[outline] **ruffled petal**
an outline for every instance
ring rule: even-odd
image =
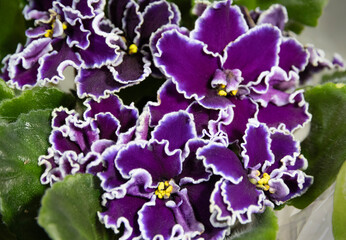
[[[246,129],[246,124],[248,123],[248,119],[253,118],[258,110],[258,107],[256,103],[247,98],[241,99],[243,100],[234,98],[232,101],[235,106],[235,107],[232,108],[233,112],[233,118],[231,122],[228,121],[228,117],[226,122],[220,122],[220,127],[219,125],[220,130],[221,130],[227,134],[230,143],[237,141],[241,141]]]
[[[171,7],[169,3],[161,0],[162,1],[156,1],[151,3],[147,5],[143,13],[143,22],[140,27],[139,32],[140,30],[140,41],[139,45],[141,45],[149,43],[149,39],[152,33],[153,33],[162,26],[171,23],[171,21],[174,17],[175,13],[171,10]]]
[[[145,239],[153,239],[160,236],[164,239],[171,239],[173,236],[180,240],[184,237],[192,237],[204,231],[204,226],[195,219],[194,212],[190,203],[189,202],[186,189],[180,191],[174,200],[164,201],[156,198],[156,201],[152,201],[145,204],[139,213],[140,228]]]
[[[237,69],[241,70],[244,80],[242,84],[254,83],[262,72],[270,70],[273,66],[277,66],[279,60],[278,56],[281,37],[280,31],[272,26],[268,25],[262,25],[251,29],[245,34],[244,34],[235,41],[226,46],[224,59],[223,68],[232,70]]]
[[[204,225],[204,232],[196,238],[201,238],[213,240],[220,239],[224,239],[228,228],[222,227],[217,227],[212,225],[210,218],[212,217],[209,208],[210,208],[210,204],[209,200],[213,190],[214,190],[216,181],[219,179],[214,176],[209,181],[197,184],[190,184],[185,186],[187,190],[190,202],[194,210],[195,215],[197,220]]]
[[[152,133],[152,138],[156,139],[156,140],[160,141],[164,139],[169,142],[168,149],[173,152],[175,149],[183,149],[188,140],[195,138],[197,136],[195,127],[194,122],[192,118],[188,113],[183,111],[179,111],[171,114],[166,114],[160,121],[158,125]]]
[[[149,172],[152,177],[154,184],[156,184],[161,181],[169,180],[180,174],[182,167],[182,163],[180,157],[179,151],[175,151],[174,153],[167,151],[166,150],[168,144],[167,140],[161,143],[155,141],[146,143],[144,142],[134,142],[130,143],[123,149],[119,153],[115,161],[116,162],[116,166],[124,177],[129,177],[131,170],[138,169],[143,169]]]
[[[195,24],[195,30],[191,32],[191,37],[195,39],[199,40],[207,44],[207,48],[209,51],[222,54],[223,50],[228,44],[236,39],[247,31],[248,27],[240,10],[237,6],[231,6],[231,1],[222,1],[216,3],[208,8],[204,11],[202,16],[198,18]]]
[[[203,159],[204,164],[207,168],[211,168],[215,174],[220,175],[224,178],[236,184],[240,182],[245,176],[246,179],[246,172],[236,154],[225,146],[221,144],[216,143],[212,143],[202,148],[197,151],[197,156]]]
[[[195,102],[188,107],[187,111],[193,115],[195,124],[196,126],[197,135],[200,137],[204,135],[206,131],[208,131],[211,121],[215,121],[218,119],[220,111],[219,110],[209,109],[202,107],[199,103]]]
[[[278,128],[280,125],[284,125],[290,132],[302,126],[311,119],[311,114],[307,110],[308,106],[304,99],[302,91],[297,91],[290,96],[290,103],[283,106],[276,106],[275,104],[269,103],[267,107],[259,109],[257,117],[259,121],[265,123],[270,127]]]
[[[207,94],[211,87],[210,82],[215,70],[219,68],[218,63],[218,58],[217,58],[205,53],[204,49],[206,45],[199,41],[190,39],[175,30],[171,30],[164,33],[162,38],[158,42],[158,46],[159,54],[156,54],[156,62],[157,66],[160,66],[166,75],[172,77],[173,82],[177,83],[177,88],[179,92],[184,93],[184,96],[188,98],[195,97],[198,99],[202,99]]]
[[[292,38],[284,38],[280,46],[279,59],[279,66],[287,72],[291,71],[289,70],[294,70],[298,72],[304,70],[304,69],[308,62],[308,54],[307,52],[301,44],[296,40]]]
[[[133,105],[129,106],[124,105],[119,97],[115,95],[108,95],[97,101],[90,99],[85,101],[84,105],[87,106],[87,110],[84,113],[84,118],[93,118],[99,113],[105,113],[109,112],[111,114],[117,119],[119,120],[120,124],[120,132],[126,132],[135,126],[138,118],[138,111]]]
[[[288,20],[288,16],[287,11],[285,7],[279,4],[273,4],[270,8],[265,11],[261,13],[257,21],[257,25],[264,24],[270,24],[277,27],[282,31],[284,31],[285,26]]]
[[[108,200],[106,206],[107,210],[104,212],[98,214],[101,223],[103,223],[107,228],[111,228],[115,233],[119,233],[121,225],[124,225],[124,231],[123,235],[122,235],[124,239],[132,239],[141,235],[141,231],[139,230],[139,226],[137,221],[138,217],[138,212],[142,207],[148,200],[138,197],[127,195],[120,199],[114,199]]]
[[[114,145],[103,152],[102,156],[103,160],[104,158],[105,170],[97,174],[101,181],[101,187],[106,191],[112,191],[112,189],[118,187],[123,184],[125,183],[125,179],[123,178],[119,172],[115,167],[115,159],[118,153],[122,146]]]
[[[281,167],[283,163],[282,161],[285,157],[289,156],[293,159],[297,157],[300,153],[299,148],[299,143],[295,141],[292,135],[284,132],[277,131],[271,134],[271,144],[270,148],[275,157],[275,163],[270,166],[269,167],[269,168],[265,171],[270,173],[271,172],[275,169],[277,169]]]
[[[263,124],[258,123],[254,122],[255,123],[248,123],[244,138],[244,143],[240,144],[243,150],[241,154],[244,162],[244,166],[246,169],[259,170],[261,167],[266,168],[266,166],[273,164],[275,160],[270,148],[271,144],[270,133],[268,128]]]
[[[40,65],[38,79],[46,79],[51,82],[57,83],[59,80],[63,80],[65,78],[63,74],[64,69],[68,66],[72,66],[77,69],[81,66],[82,62],[80,61],[78,57],[72,49],[63,41],[58,41],[54,46],[54,51],[51,52],[43,57],[40,61]]]
[[[115,81],[112,72],[105,66],[101,68],[86,69],[82,68],[77,75],[75,80],[77,87],[77,93],[80,98],[84,98],[88,96],[95,98],[99,98],[103,96],[108,92],[112,92],[117,91],[123,87],[124,87],[124,84]]]
[[[228,206],[228,210],[232,212],[241,223],[243,224],[251,222],[251,215],[254,213],[258,213],[264,211],[264,202],[265,196],[263,191],[256,189],[256,186],[250,182],[247,178],[243,178],[241,182],[237,184],[234,184],[229,181],[224,182],[221,187],[224,200]]]
[[[165,114],[181,110],[185,110],[189,106],[192,101],[193,100],[186,99],[182,94],[178,93],[175,86],[173,82],[168,80],[161,87],[158,92],[158,103],[154,103],[150,102],[149,104],[150,116],[150,125],[155,127],[158,123],[160,119],[162,119]]]
[[[122,61],[118,66],[114,67],[110,67],[113,73],[115,81],[116,81],[122,84],[129,84],[138,83],[146,78],[151,72],[151,68],[150,70],[151,63],[145,58],[147,57],[140,53],[136,53],[138,54],[125,54],[122,59]]]
[[[211,172],[207,171],[204,165],[202,160],[197,158],[196,154],[198,149],[208,144],[207,143],[207,142],[203,140],[199,139],[192,139],[194,140],[190,140],[187,144],[188,151],[188,155],[186,157],[183,162],[183,166],[182,171],[176,179],[180,187],[188,183],[192,183],[196,184],[205,181],[209,180],[209,179],[212,174]]]

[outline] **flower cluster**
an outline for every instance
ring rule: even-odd
[[[296,89],[314,69],[344,64],[339,60],[326,64],[313,47],[305,47],[283,30],[288,18],[284,7],[277,5],[263,12],[246,12],[228,0],[216,1],[212,4],[194,6],[198,16],[193,31],[179,26],[180,12],[176,4],[162,0],[110,0],[105,14],[105,0],[30,0],[24,11],[25,17],[35,21],[35,27],[27,30],[27,44],[18,47],[16,53],[6,57],[2,75],[8,84],[21,89],[50,82],[55,83],[64,78],[63,71],[67,66],[73,66],[77,72],[75,79],[77,95],[84,100],[85,110],[83,114],[61,107],[54,110],[48,155],[39,157],[39,162],[45,169],[40,183],[51,185],[69,175],[79,173],[91,173],[101,180],[103,211],[98,213],[99,220],[107,227],[122,235],[122,239],[223,239],[234,225],[251,223],[253,213],[262,213],[266,207],[276,207],[304,193],[314,180],[303,172],[308,162],[300,152],[300,144],[292,134],[311,120],[302,90]],[[147,102],[143,110],[125,105],[115,93],[146,80],[148,76],[164,78],[165,82],[157,92],[158,100]]]

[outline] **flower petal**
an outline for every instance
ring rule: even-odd
[[[251,100],[249,98],[239,99],[234,98],[232,101],[235,106],[235,107],[232,108],[233,112],[233,118],[231,122],[230,123],[228,118],[226,118],[226,122],[220,122],[220,127],[219,125],[220,130],[221,130],[227,134],[230,143],[237,141],[241,141],[246,129],[246,124],[248,123],[248,119],[253,118],[258,110],[258,107],[256,103],[255,103]]]
[[[182,167],[179,151],[175,151],[174,153],[168,152],[168,154],[166,150],[168,143],[166,140],[161,143],[155,141],[146,143],[144,142],[134,142],[130,143],[123,149],[119,153],[115,161],[116,162],[116,166],[124,177],[129,177],[131,170],[140,168],[145,170],[149,172],[152,177],[154,184],[157,184],[158,182],[171,179],[178,175],[181,171]]]
[[[269,25],[261,25],[251,29],[245,34],[244,34],[235,41],[231,43],[226,47],[225,52],[223,67],[230,70],[237,69],[241,70],[244,80],[241,84],[247,84],[250,82],[255,82],[262,72],[267,71],[278,64],[278,57],[281,35],[279,30]]]
[[[83,68],[81,69],[75,79],[77,86],[77,93],[80,98],[84,98],[87,96],[95,98],[99,98],[103,96],[108,92],[113,92],[118,90],[124,86],[124,84],[115,81],[113,75],[110,70],[106,66],[101,68],[85,69]]]
[[[265,196],[263,191],[256,189],[256,185],[252,184],[245,176],[240,183],[234,184],[229,181],[225,181],[221,186],[222,192],[223,197],[228,206],[228,210],[235,214],[238,219],[242,224],[249,223],[251,220],[251,215],[254,213],[258,213],[264,210],[264,202]]]
[[[240,182],[245,176],[246,179],[246,172],[242,165],[240,160],[238,158],[235,153],[223,145],[218,143],[212,143],[202,148],[197,151],[197,156],[203,158],[204,163],[207,168],[211,168],[215,174],[220,175],[226,179],[236,184]]]
[[[274,156],[270,149],[271,140],[270,137],[270,132],[267,126],[265,124],[255,123],[248,123],[246,131],[243,138],[245,142],[241,144],[243,150],[241,154],[244,162],[244,166],[246,169],[259,170],[261,167],[266,168],[266,166],[271,165],[274,161]]]
[[[160,141],[164,139],[169,141],[168,150],[173,151],[176,149],[183,149],[188,140],[192,139],[196,137],[196,131],[193,119],[187,112],[184,111],[174,112],[175,113],[166,114],[156,127],[152,133],[152,138]]]
[[[206,45],[199,41],[190,39],[184,35],[175,30],[171,30],[164,33],[162,38],[158,42],[158,46],[159,54],[155,54],[156,58],[155,59],[157,66],[160,66],[166,75],[172,77],[173,82],[177,84],[177,88],[179,92],[183,93],[186,98],[196,97],[199,99],[203,98],[207,93],[209,91],[211,78],[214,74],[215,70],[219,68],[218,63],[218,58],[217,58],[205,53],[204,49]]]
[[[208,8],[204,11],[202,16],[198,18],[195,24],[195,30],[191,32],[191,37],[195,39],[199,40],[207,44],[209,51],[222,54],[223,51],[226,46],[248,30],[248,27],[240,10],[237,6],[231,6],[231,1],[221,1],[223,2],[218,2]]]
[[[159,1],[151,2],[151,3],[147,5],[143,13],[143,22],[140,27],[140,41],[139,45],[141,45],[149,43],[149,39],[152,33],[153,33],[162,26],[171,23],[171,21],[174,17],[174,13],[171,9],[170,4],[165,1],[161,0]]]
[[[280,46],[279,59],[279,66],[287,72],[291,70],[302,71],[308,63],[308,54],[307,52],[301,44],[296,40],[292,38],[284,38],[283,41]]]
[[[290,103],[283,106],[276,106],[275,104],[269,103],[266,108],[260,108],[257,116],[259,121],[265,123],[270,127],[278,128],[280,125],[284,125],[290,132],[302,126],[311,119],[311,114],[307,110],[308,106],[304,99],[302,91],[297,91],[290,96]]]
[[[108,228],[112,228],[115,233],[119,233],[121,225],[124,225],[124,232],[122,236],[125,239],[132,239],[141,235],[141,234],[137,220],[138,220],[138,212],[147,201],[148,200],[138,197],[131,196],[127,194],[124,198],[118,199],[114,199],[108,200],[106,205],[107,209],[106,211],[98,214],[101,223],[102,223]]]
[[[151,116],[150,121],[150,125],[155,127],[158,123],[160,119],[162,119],[165,114],[172,112],[181,110],[185,110],[189,106],[192,101],[185,98],[182,94],[178,93],[174,84],[172,81],[168,80],[161,87],[158,92],[158,103],[154,103],[150,102],[149,104],[150,116]]]
[[[208,144],[207,143],[207,142],[203,140],[199,139],[195,139],[191,140],[187,143],[188,153],[187,157],[184,159],[182,171],[180,175],[178,176],[176,180],[178,181],[179,186],[182,186],[188,183],[192,183],[196,184],[205,181],[209,180],[210,176],[212,175],[211,172],[207,171],[203,163],[203,161],[197,158],[196,153],[198,149]]]

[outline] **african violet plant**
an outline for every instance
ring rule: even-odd
[[[343,239],[345,219],[342,215],[345,205],[345,133],[346,91],[342,78],[335,77],[344,74],[344,64],[340,55],[331,60],[325,58],[322,50],[298,42],[291,31],[300,32],[304,25],[315,25],[325,4],[318,1],[309,1],[314,8],[302,17],[298,8],[308,1],[219,1],[111,0],[29,0],[23,9],[23,15],[27,21],[26,40],[3,59],[0,87],[0,209],[1,217],[0,234],[5,239],[255,239],[276,239],[278,225],[275,213],[288,204],[303,210],[335,181],[340,168],[334,198],[333,231],[335,239]],[[326,69],[334,74],[311,86],[311,78]],[[69,93],[64,93],[57,88],[62,80],[76,83]],[[304,142],[297,138],[296,132],[310,126],[310,132]],[[67,78],[64,70],[71,66],[75,72]]]

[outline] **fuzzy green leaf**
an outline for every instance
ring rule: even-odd
[[[346,158],[346,107],[346,86],[343,84],[328,83],[323,85],[314,87],[306,91],[305,95],[306,99],[309,104],[309,110],[312,115],[311,130],[309,136],[302,143],[301,147],[303,155],[307,158],[309,166],[306,171],[307,174],[314,176],[314,183],[303,196],[291,200],[289,204],[301,209],[303,209],[311,203],[333,183],[339,170]]]
[[[252,222],[246,226],[245,225],[245,229],[235,230],[232,240],[263,240],[261,239],[270,240],[275,240],[278,229],[277,217],[275,215],[273,210],[269,208],[267,208],[263,214],[257,214],[253,215],[254,218]]]
[[[42,168],[38,166],[37,161],[39,156],[45,154],[49,145],[48,138],[51,130],[50,121],[51,110],[37,110],[26,114],[20,115],[16,122],[0,126],[0,211],[2,215],[2,219],[13,233],[15,233],[18,239],[45,239],[46,234],[37,224],[35,218],[40,205],[40,199],[43,194],[46,187],[41,185],[40,181],[40,177],[42,173]]]
[[[333,212],[332,220],[333,228],[333,233],[335,240],[342,240],[346,239],[346,232],[345,228],[346,224],[346,216],[345,218],[346,210],[346,161],[345,161],[342,166],[341,170],[339,172],[337,177],[334,195]]]
[[[14,91],[6,85],[5,80],[4,82],[1,78],[0,80],[0,102],[5,99],[12,98],[15,96]]]
[[[328,1],[329,0],[235,0],[233,3],[246,6],[250,9],[254,9],[259,6],[263,10],[268,8],[272,4],[276,3],[286,6],[289,18],[292,22],[290,23],[296,22],[297,24],[301,24],[309,26],[317,26],[318,22],[318,18],[321,16],[322,12]],[[297,26],[295,23],[293,26]]]
[[[322,78],[322,82],[325,83],[329,82],[338,83],[344,83],[345,85],[346,81],[346,71],[337,71],[331,74],[325,75]]]
[[[46,88],[36,87],[35,89],[29,90],[24,91],[20,96],[10,99],[3,100],[0,104],[0,117],[7,120],[9,122],[15,121],[20,114],[29,112],[32,110],[53,108],[61,106],[70,107],[74,105],[75,101],[72,95],[64,93],[59,90],[55,88]]]
[[[77,174],[75,175],[67,176],[63,181],[53,184],[52,188],[47,190],[42,200],[42,206],[39,213],[38,223],[44,228],[52,239],[57,240],[68,240],[72,239],[77,240],[101,240],[108,239],[108,232],[104,226],[99,221],[97,215],[97,211],[101,211],[99,183],[96,177],[89,174]],[[115,236],[114,232],[112,235]]]

